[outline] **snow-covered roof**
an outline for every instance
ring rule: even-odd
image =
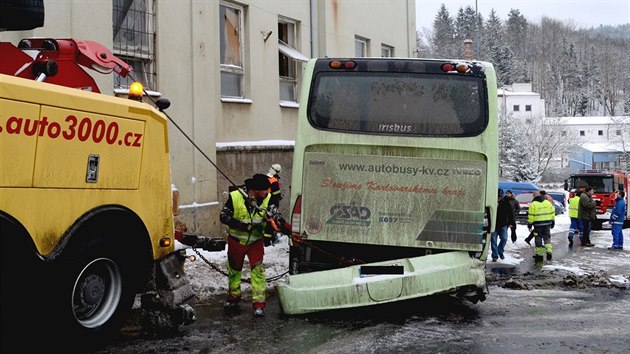
[[[540,96],[540,94],[533,92],[515,92],[507,90],[502,89],[498,89],[497,92],[498,96],[500,97],[505,95],[506,96]]]
[[[564,125],[601,125],[622,124],[620,123],[630,124],[630,117],[626,116],[588,116],[584,117],[550,117],[550,119],[554,119],[561,120]]]
[[[623,151],[622,147],[618,144],[610,143],[585,143],[580,146],[584,149],[593,152],[619,152]]]

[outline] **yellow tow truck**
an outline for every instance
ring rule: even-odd
[[[23,40],[17,45],[0,41],[0,243],[2,268],[0,313],[2,318],[2,351],[42,349],[88,348],[100,345],[115,336],[128,317],[136,299],[141,299],[142,309],[152,313],[161,326],[174,327],[194,321],[194,310],[190,305],[194,292],[183,271],[184,252],[175,249],[175,237],[184,235],[174,231],[173,214],[177,212],[171,188],[167,118],[161,111],[169,106],[167,99],[156,102],[158,109],[142,101],[142,88],[131,87],[128,99],[100,94],[97,85],[84,68],[127,75],[133,69],[98,43],[71,39],[33,38]],[[218,251],[224,248],[224,241],[186,235],[195,245],[208,250]],[[17,26],[14,21],[0,26],[5,29]],[[31,339],[27,343],[16,340],[26,335]]]

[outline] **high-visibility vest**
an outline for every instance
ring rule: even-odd
[[[268,179],[270,183],[269,193],[272,195],[277,195],[281,193],[280,187],[280,183],[279,179],[274,176],[268,176]]]
[[[241,222],[254,225],[261,225],[252,228],[250,231],[237,230],[228,226],[228,234],[233,237],[237,238],[241,244],[245,245],[253,243],[263,237],[263,232],[266,225],[266,212],[261,210],[255,209],[250,213],[247,209],[244,197],[238,189],[230,193],[234,210],[233,218]],[[266,210],[268,207],[268,203],[271,196],[268,194],[264,199],[258,208]]]
[[[580,197],[576,195],[575,196],[569,199],[569,217],[572,218],[578,218],[578,214],[579,202]]]
[[[528,210],[528,224],[536,226],[542,226],[551,225],[555,218],[555,209],[553,205],[547,200],[540,201],[534,200],[531,204]]]

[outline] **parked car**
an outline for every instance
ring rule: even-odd
[[[549,194],[552,198],[560,203],[563,207],[564,208],[566,208],[566,196],[564,192],[560,191],[561,192],[548,191],[547,194]]]
[[[565,210],[565,206],[559,202],[555,199],[554,200],[555,215],[557,215],[564,214]]]
[[[515,195],[516,200],[519,202],[520,210],[518,215],[516,215],[516,221],[522,223],[527,223],[528,213],[529,206],[530,206],[533,199],[533,193],[521,193]]]
[[[515,196],[519,194],[526,193],[532,193],[541,189],[533,183],[529,182],[525,182],[503,181],[499,181],[499,187],[505,192],[510,189]]]
[[[516,200],[519,201],[520,209],[519,213],[516,217],[516,221],[522,223],[527,223],[528,215],[528,210],[530,206],[533,199],[533,193],[522,193],[517,195],[516,196]],[[554,199],[554,207],[555,215],[563,214],[565,211],[565,207],[561,203]]]

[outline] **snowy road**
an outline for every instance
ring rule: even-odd
[[[526,226],[519,225],[517,243],[507,242],[506,259],[488,263],[487,272],[489,291],[487,300],[476,305],[450,297],[440,296],[375,307],[298,316],[286,316],[280,313],[276,297],[270,290],[267,316],[261,320],[253,318],[247,303],[243,304],[241,313],[227,315],[222,308],[226,282],[225,278],[199,261],[188,265],[187,269],[203,304],[196,307],[198,319],[194,324],[182,328],[180,332],[167,336],[144,332],[138,328],[127,328],[115,343],[98,353],[138,353],[161,352],[186,353],[372,353],[533,353],[626,353],[630,351],[630,298],[628,294],[628,280],[630,276],[630,251],[610,251],[606,249],[611,243],[610,230],[595,231],[591,238],[596,247],[569,249],[566,238],[568,218],[561,214],[554,230],[554,259],[541,267],[535,265],[531,256],[533,248],[522,241],[527,234]],[[267,248],[268,276],[286,271],[286,240],[279,245]],[[222,266],[225,260],[223,252],[205,255]],[[625,240],[630,240],[630,229],[625,229]]]

